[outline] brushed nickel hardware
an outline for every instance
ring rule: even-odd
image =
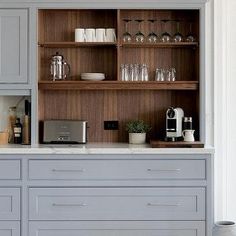
[[[162,172],[160,171],[166,172],[164,171],[169,172],[178,172],[182,169],[147,169],[147,171],[154,172],[159,172],[157,171]]]
[[[83,172],[86,170],[82,168],[83,169],[55,169],[55,168],[51,170],[54,172]]]
[[[52,206],[57,207],[80,207],[87,206],[87,204],[85,203],[71,204],[67,204],[53,203]]]
[[[147,203],[147,206],[161,206],[172,207],[176,207],[181,205],[178,203],[173,204],[169,204],[155,203]]]

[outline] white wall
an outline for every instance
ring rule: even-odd
[[[236,0],[214,0],[214,22],[215,56],[215,68],[214,72],[215,84],[215,144],[216,150],[215,167],[215,220],[228,219],[236,221],[236,159],[236,111],[236,61],[235,57],[236,53]]]
[[[227,163],[225,171],[226,179],[227,183],[226,190],[227,193],[226,198],[226,207],[227,211],[226,213],[226,217],[235,221],[236,221],[236,186],[236,149],[236,13],[236,0],[227,0],[226,11],[226,47],[226,83],[226,87],[227,91],[226,96],[226,101],[227,107],[225,121],[226,119],[227,145]]]

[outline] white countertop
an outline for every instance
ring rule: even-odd
[[[0,155],[3,154],[210,154],[214,153],[214,148],[210,147],[200,148],[151,148],[150,144],[140,145],[134,145],[126,143],[87,143],[89,144],[75,145],[39,145],[34,147],[23,145],[0,145]]]

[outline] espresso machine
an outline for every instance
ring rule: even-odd
[[[178,141],[182,140],[182,124],[184,115],[184,111],[180,108],[177,107],[177,108],[170,107],[166,112],[166,141]]]
[[[65,79],[69,76],[70,72],[70,67],[68,63],[64,60],[64,57],[57,52],[56,53],[55,55],[52,55],[50,68],[51,74],[53,81],[57,80],[61,80]]]

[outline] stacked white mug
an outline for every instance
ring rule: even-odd
[[[116,36],[115,29],[113,28],[84,28],[78,28],[76,29],[75,30],[75,42],[115,42],[116,40]]]

